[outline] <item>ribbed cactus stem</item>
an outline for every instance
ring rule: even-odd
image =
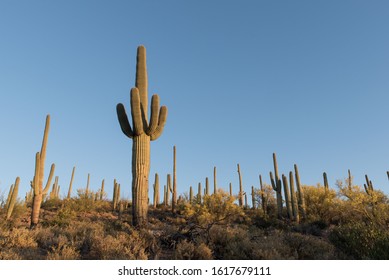
[[[295,164],[294,167],[295,171],[295,175],[296,183],[298,194],[298,204],[299,208],[301,211],[302,217],[305,222],[306,218],[306,209],[304,195],[302,186],[300,181],[300,177],[297,164]]]
[[[167,206],[167,189],[166,185],[164,185],[164,189],[163,196],[164,194],[163,198],[164,198],[163,202],[164,206]]]
[[[170,205],[170,194],[172,193],[171,180],[171,174],[167,174],[167,205]]]
[[[214,168],[214,194],[218,193],[217,192],[217,178],[216,173],[217,175],[216,170],[216,165]]]
[[[153,205],[154,208],[156,208],[159,203],[159,176],[157,172],[155,175],[154,188]]]
[[[350,190],[352,189],[352,177],[350,169],[348,169],[348,178],[347,183],[349,191]]]
[[[148,118],[148,83],[146,61],[146,50],[143,46],[139,46],[137,52],[137,60],[135,88],[131,89],[130,101],[132,122],[132,127],[130,124],[124,107],[121,103],[117,105],[117,113],[120,126],[124,134],[133,140],[132,157],[132,214],[133,218],[132,221],[134,226],[141,226],[147,223],[149,174],[150,170],[150,142],[159,138],[163,131],[167,116],[167,107],[163,106],[159,107],[159,95],[152,95],[151,104],[150,122]]]
[[[244,208],[247,209],[248,209],[248,200],[246,192],[244,195],[244,202],[245,200]]]
[[[243,207],[243,190],[242,177],[241,173],[240,166],[241,165],[237,164],[237,170],[239,177],[239,192],[238,199],[240,208],[241,207]]]
[[[72,189],[73,179],[74,181],[75,166],[74,166],[72,170],[71,180],[70,180],[68,192],[67,197],[67,199],[70,199],[71,197]]]
[[[50,115],[47,115],[46,120],[43,139],[42,141],[41,152],[36,153],[35,162],[35,168],[34,177],[33,181],[31,185],[34,191],[31,215],[31,228],[33,228],[38,224],[41,205],[43,198],[48,192],[50,188],[52,178],[54,174],[55,166],[56,165],[52,164],[47,182],[45,188],[43,188],[44,170],[45,161],[49,130],[50,126]]]
[[[294,222],[295,220],[298,224],[300,219],[299,214],[298,204],[297,197],[295,190],[294,183],[293,172],[289,172],[289,176],[290,190],[292,206],[293,216]]]
[[[85,195],[87,199],[88,198],[89,190],[90,178],[90,174],[88,173],[87,179],[87,183],[85,191]]]
[[[6,211],[7,209],[6,218],[8,221],[11,216],[17,199],[19,187],[20,178],[18,177],[17,177],[14,184],[11,186],[12,192],[9,196],[10,196],[8,200],[9,200],[7,204]]]
[[[232,198],[233,195],[232,184],[230,181],[229,186],[229,193]]]
[[[369,180],[368,175],[365,175],[366,183],[365,185],[364,183],[364,186],[365,190],[368,195],[372,195],[374,191],[373,185],[371,180]]]
[[[277,204],[277,208],[278,218],[281,219],[282,217],[282,186],[280,177],[279,177],[277,160],[276,155],[277,154],[273,153],[273,160],[275,176],[275,180],[273,177],[271,172],[270,171],[270,175],[272,186],[276,193]]]
[[[326,193],[329,189],[329,186],[326,172],[323,172],[323,176],[324,186]]]
[[[173,188],[172,205],[172,212],[175,212],[175,210],[177,202],[177,183],[176,166],[176,146],[174,146],[173,149]]]
[[[202,190],[201,183],[198,184],[198,188],[197,203],[200,204],[201,204],[202,200]]]
[[[209,194],[209,181],[208,177],[206,177],[205,182],[205,193],[204,194],[208,196]]]
[[[252,186],[251,189],[252,203],[252,209],[256,209],[255,196],[254,186]]]
[[[261,193],[261,197],[262,209],[265,215],[267,214],[267,201],[265,199],[264,187],[263,184],[262,177],[263,176],[259,175],[260,189]]]
[[[105,181],[103,178],[100,190],[99,199],[101,201],[103,200],[105,191],[104,189],[105,187]]]
[[[193,202],[193,190],[192,186],[190,186],[189,193],[189,203],[192,204]]]
[[[293,214],[292,210],[291,199],[289,190],[288,181],[287,177],[283,174],[282,173],[282,178],[284,189],[284,191],[286,206],[289,219],[293,219]]]

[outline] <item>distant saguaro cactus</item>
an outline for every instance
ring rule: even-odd
[[[372,195],[374,191],[373,185],[371,180],[369,180],[368,175],[365,175],[366,184],[364,184],[364,188],[366,192],[368,195]]]
[[[241,165],[237,164],[237,170],[239,177],[239,193],[238,198],[239,206],[242,207],[243,207],[243,202],[244,204],[243,199],[244,199],[243,196],[243,190],[242,177],[241,173],[240,166]]]
[[[323,172],[323,176],[324,186],[326,193],[329,189],[329,186],[326,172]]]
[[[292,205],[290,193],[288,184],[288,180],[286,176],[283,174],[282,173],[282,177],[284,188],[285,200],[287,209],[288,217],[292,220],[293,218]]]
[[[173,189],[172,196],[172,211],[174,214],[176,206],[177,202],[177,182],[176,165],[176,146],[174,146],[173,149],[173,186],[172,191]]]
[[[278,171],[278,166],[277,162],[276,155],[277,154],[273,153],[273,160],[274,166],[275,178],[274,180],[272,172],[270,172],[270,177],[272,186],[274,190],[275,192],[276,190],[277,207],[278,219],[281,219],[282,217],[282,194],[281,190],[282,188],[281,179],[279,178]]]
[[[300,177],[297,164],[294,164],[295,176],[297,189],[298,195],[298,206],[301,211],[302,217],[305,222],[306,219],[306,209],[304,195],[302,185],[301,187]]]
[[[72,186],[74,178],[75,169],[75,165],[72,170],[71,180],[70,180],[68,192],[67,199],[70,199],[71,198]]]
[[[41,151],[36,153],[35,164],[35,173],[33,181],[31,182],[31,186],[34,191],[32,207],[31,218],[31,223],[30,227],[33,228],[38,224],[41,205],[44,196],[48,193],[51,183],[55,168],[55,164],[52,164],[47,182],[45,188],[43,188],[44,168],[45,160],[46,156],[46,152],[50,122],[50,115],[47,115],[45,127],[44,131],[44,135],[41,148]]]
[[[154,190],[153,203],[153,207],[156,208],[159,203],[160,198],[159,197],[159,176],[157,172],[155,175]]]
[[[7,203],[6,208],[7,212],[6,217],[7,221],[11,216],[17,199],[19,187],[20,178],[18,177],[17,177],[14,184],[11,186],[9,195],[7,199]]]
[[[151,108],[150,123],[148,120],[148,86],[146,64],[146,50],[144,46],[139,46],[137,50],[137,55],[136,78],[135,87],[131,89],[130,103],[133,126],[130,125],[124,106],[120,102],[117,106],[117,115],[122,130],[125,135],[133,140],[132,153],[132,207],[133,225],[142,225],[147,222],[148,204],[148,194],[150,163],[150,141],[156,140],[162,133],[167,117],[167,106],[159,107],[159,95],[153,95],[151,101]]]

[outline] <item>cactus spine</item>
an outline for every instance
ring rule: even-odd
[[[14,184],[11,187],[9,196],[7,200],[6,210],[7,210],[6,216],[6,220],[10,220],[9,219],[11,216],[17,199],[19,187],[20,178],[18,177],[17,177]]]
[[[133,124],[131,128],[126,112],[122,103],[117,105],[117,113],[119,122],[122,130],[125,135],[133,140],[132,153],[132,173],[133,177],[132,184],[132,207],[133,225],[142,225],[147,222],[148,202],[148,190],[149,182],[148,182],[150,167],[150,141],[156,140],[162,133],[167,117],[167,107],[163,106],[159,108],[159,95],[153,95],[151,101],[151,108],[150,123],[148,120],[148,87],[146,63],[146,51],[144,46],[139,46],[137,50],[137,56],[136,77],[135,88],[131,89],[130,103],[131,107],[131,112]]]
[[[43,188],[44,168],[45,161],[48,136],[50,125],[50,115],[47,115],[46,120],[43,139],[41,149],[41,151],[36,153],[35,162],[35,171],[34,178],[31,185],[34,191],[31,216],[31,223],[30,227],[33,228],[38,224],[41,205],[44,196],[48,193],[51,183],[55,168],[55,164],[52,164],[47,182],[45,188]]]
[[[302,217],[305,222],[306,219],[306,209],[304,196],[303,189],[300,182],[300,178],[298,169],[297,164],[294,164],[295,174],[296,183],[298,194],[298,206],[301,211]]]
[[[75,167],[74,165],[72,172],[71,179],[69,185],[68,193],[67,195],[67,199],[70,199],[71,198],[72,186],[74,178],[75,168]]]
[[[240,165],[238,163],[237,165],[237,169],[239,170],[237,170],[239,177],[239,197],[238,195],[239,202],[239,206],[242,207],[243,207],[243,191],[242,178],[240,169]]]

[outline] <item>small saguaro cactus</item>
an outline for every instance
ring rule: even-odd
[[[329,189],[329,186],[326,172],[323,172],[323,176],[324,186],[326,193]]]
[[[30,227],[33,228],[38,224],[41,205],[44,196],[48,193],[51,183],[52,178],[54,174],[55,164],[52,164],[47,182],[45,188],[43,188],[44,168],[45,160],[46,156],[46,152],[50,122],[50,115],[47,115],[45,127],[44,131],[44,135],[41,148],[41,151],[36,153],[35,162],[35,172],[33,181],[31,182],[31,186],[34,191],[32,207],[31,218],[31,223]]]
[[[232,198],[233,194],[232,187],[232,183],[230,181],[229,186],[229,194]]]
[[[214,168],[214,194],[218,193],[217,192],[217,184],[216,169],[216,165]]]
[[[156,208],[159,203],[160,198],[159,197],[159,176],[157,172],[155,175],[154,190],[153,203],[153,207]]]
[[[201,204],[202,200],[202,188],[201,183],[198,183],[198,187],[197,202],[199,204]]]
[[[263,176],[259,175],[260,186],[261,196],[262,209],[264,214],[267,215],[267,201],[265,200],[264,185],[263,187],[262,177]]]
[[[167,106],[159,107],[159,95],[153,95],[151,101],[151,107],[150,122],[148,119],[148,83],[146,65],[146,50],[144,46],[139,46],[137,50],[137,55],[136,78],[135,87],[131,89],[130,103],[131,107],[132,125],[131,127],[125,110],[123,104],[119,103],[117,106],[117,114],[121,129],[126,136],[133,140],[132,143],[132,207],[133,225],[140,226],[147,222],[148,204],[148,194],[150,163],[150,142],[159,138],[163,131],[167,116]]]
[[[89,172],[87,178],[87,183],[85,193],[85,197],[88,198],[89,192],[90,177],[90,176]]]
[[[302,217],[305,222],[306,219],[306,211],[305,200],[302,186],[301,186],[299,173],[297,164],[294,164],[295,176],[297,189],[298,195],[298,206],[301,211]]]
[[[210,192],[209,191],[209,181],[208,177],[206,177],[205,182],[205,190],[204,194],[208,196],[209,196]]]
[[[7,199],[7,203],[6,208],[7,211],[6,218],[8,221],[11,216],[17,199],[19,187],[20,178],[18,177],[17,177],[14,184],[11,186],[9,195]]]
[[[256,207],[255,198],[255,194],[254,187],[253,185],[251,189],[252,203],[252,209],[255,209]]]
[[[104,191],[105,181],[103,178],[102,183],[100,190],[99,196],[99,200],[102,201],[104,197]]]
[[[71,198],[72,186],[74,178],[75,168],[75,167],[74,165],[72,172],[71,179],[69,185],[68,193],[67,195],[67,199],[70,199]]]
[[[239,177],[239,194],[238,199],[240,208],[241,207],[243,207],[243,202],[244,204],[243,199],[244,199],[243,196],[243,192],[242,177],[241,173],[240,166],[241,165],[237,164],[237,170]]]
[[[189,195],[189,203],[192,204],[193,202],[193,190],[192,186],[190,186]]]
[[[172,210],[173,214],[175,212],[175,208],[177,203],[177,183],[176,166],[176,146],[174,146],[173,149],[173,186],[172,191],[173,189],[172,198]]]
[[[297,196],[295,191],[294,182],[293,173],[294,172],[290,171],[289,174],[290,190],[292,206],[293,216],[293,220],[298,223],[299,223],[300,219],[299,216],[298,201]]]
[[[365,191],[368,195],[372,195],[374,191],[373,185],[371,180],[369,180],[368,175],[365,175],[366,183],[365,185],[364,183],[364,187]]]
[[[292,205],[290,193],[288,184],[288,180],[286,176],[283,174],[282,173],[282,177],[284,188],[285,199],[288,216],[291,221],[293,218]]]

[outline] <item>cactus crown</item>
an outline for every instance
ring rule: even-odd
[[[131,138],[145,134],[150,136],[150,140],[156,140],[162,133],[167,117],[167,106],[159,106],[159,96],[156,94],[152,95],[151,104],[150,122],[148,119],[147,109],[148,103],[148,88],[146,62],[146,50],[144,46],[139,46],[137,52],[136,80],[135,87],[131,89],[130,101],[132,120],[132,127],[130,124],[123,104],[119,103],[117,106],[117,113],[120,125],[122,130],[125,135]]]

